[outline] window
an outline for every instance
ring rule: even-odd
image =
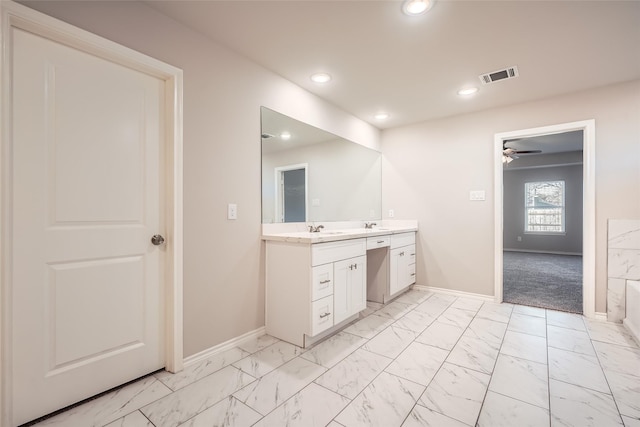
[[[525,233],[548,233],[552,234],[565,232],[565,209],[564,205],[565,195],[565,181],[544,181],[540,182],[531,182],[525,183]]]

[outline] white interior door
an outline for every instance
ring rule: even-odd
[[[12,74],[12,189],[12,326],[13,422],[18,425],[160,368],[164,367],[164,304],[163,295],[165,248],[150,243],[151,235],[162,234],[165,227],[163,161],[164,82],[157,78],[16,28],[12,30],[13,43]]]

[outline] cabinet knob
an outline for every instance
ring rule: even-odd
[[[404,256],[405,255],[404,251],[402,252],[401,253],[400,251],[399,256]]]

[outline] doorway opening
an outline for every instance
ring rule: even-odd
[[[276,198],[276,217],[279,221],[284,223],[297,222],[306,222],[307,218],[307,196],[308,190],[307,186],[308,180],[307,175],[308,163],[284,166],[275,168]]]
[[[503,186],[503,300],[510,303],[573,312],[582,314],[582,238],[583,130],[541,136],[504,140]]]
[[[496,197],[495,214],[496,218],[495,231],[495,290],[496,300],[578,313],[592,318],[595,313],[595,229],[594,122],[591,120],[497,134],[495,138],[496,150],[495,191]]]

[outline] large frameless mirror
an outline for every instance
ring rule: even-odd
[[[377,151],[339,137],[269,109],[261,107],[262,143],[262,223],[370,220],[381,218],[381,154]]]

